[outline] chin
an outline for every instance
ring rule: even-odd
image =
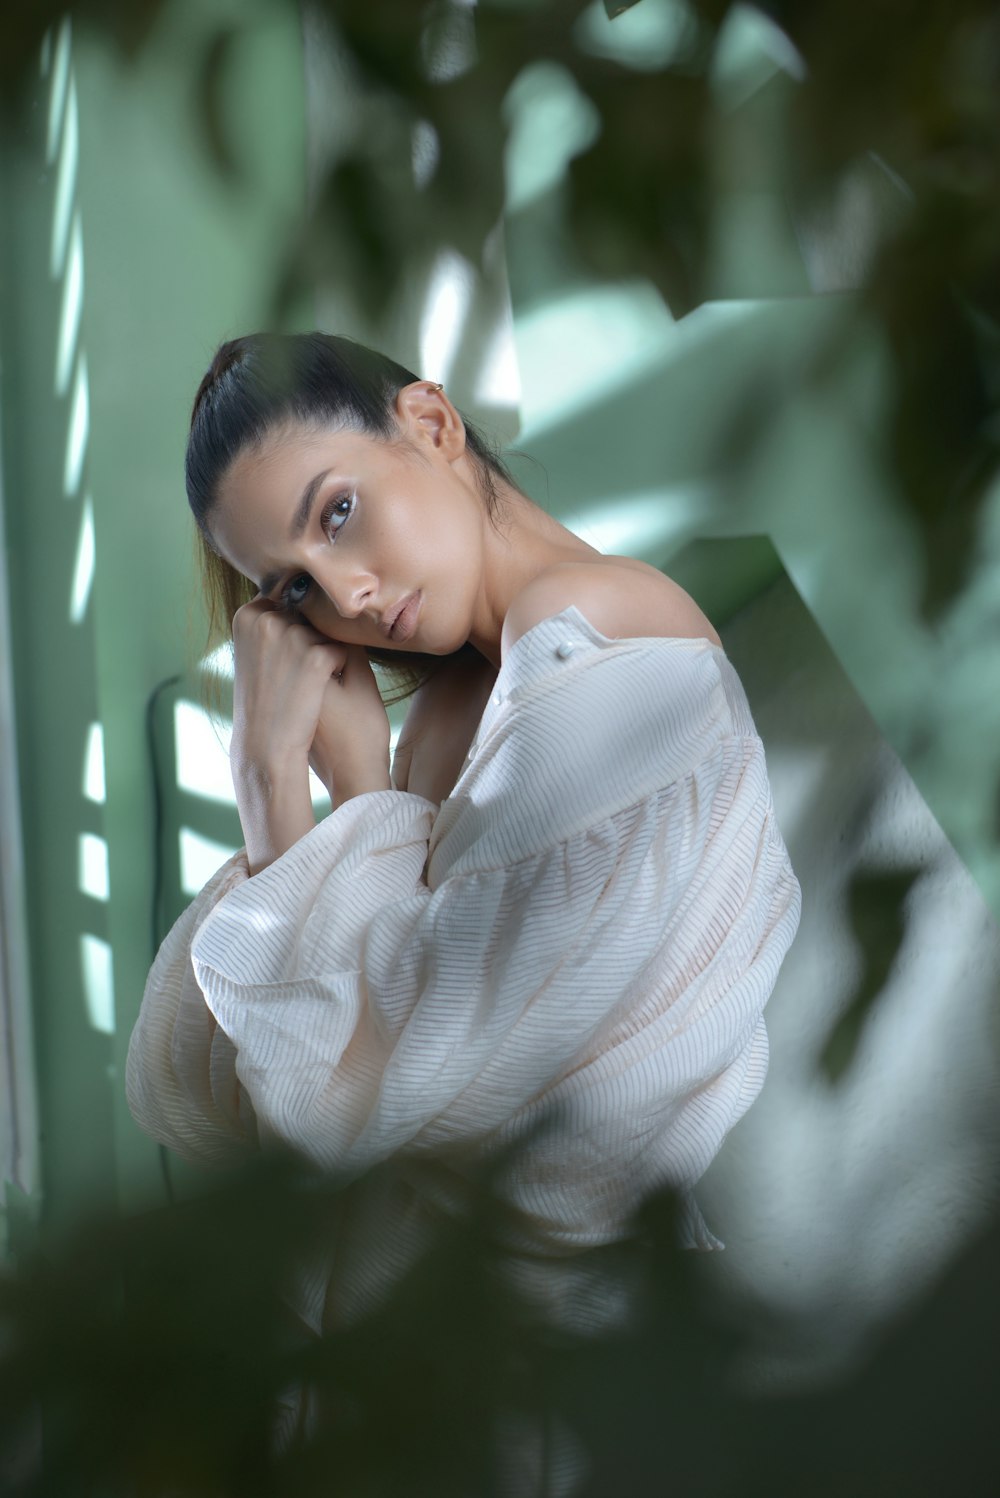
[[[468,641],[468,631],[459,624],[450,627],[446,624],[443,628],[420,628],[409,640],[400,643],[398,647],[401,652],[422,654],[430,656],[446,657],[460,650]]]
[[[464,642],[455,645],[423,642],[418,640],[412,640],[400,649],[398,653],[428,656],[443,658],[447,657],[459,649]]]

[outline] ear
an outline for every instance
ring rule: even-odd
[[[423,450],[429,445],[449,462],[454,462],[464,454],[466,446],[465,426],[460,415],[439,384],[426,381],[416,381],[401,388],[396,398],[396,415],[401,431]]]

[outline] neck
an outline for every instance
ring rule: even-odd
[[[498,670],[501,658],[500,643],[504,620],[513,600],[522,589],[547,568],[560,563],[592,560],[601,554],[548,515],[512,485],[497,481],[498,501],[495,519],[484,516],[484,561],[480,599],[469,641]]]

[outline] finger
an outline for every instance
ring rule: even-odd
[[[231,630],[234,640],[248,636],[260,627],[266,619],[271,627],[280,621],[280,612],[270,600],[258,597],[243,604],[233,615]]]
[[[301,611],[297,609],[289,612],[282,611],[290,626],[294,626],[315,643],[325,645],[333,645],[344,651],[363,649],[363,647],[351,646],[316,628]]]
[[[240,606],[235,615],[251,616],[262,613],[276,611],[280,607],[274,601],[262,595],[258,594]]]
[[[317,630],[299,615],[290,614],[268,599],[256,598],[241,606],[234,617],[233,624],[234,633],[264,635],[272,639],[293,639],[297,646],[310,645],[337,650],[339,659],[348,648],[342,643]]]
[[[338,677],[345,682],[356,682],[366,673],[371,670],[366,651],[361,647],[354,645],[344,647],[344,653]]]
[[[353,686],[364,685],[370,680],[374,685],[374,676],[366,650],[361,645],[341,646],[342,653],[339,658],[336,669],[333,673],[336,683],[347,689]]]

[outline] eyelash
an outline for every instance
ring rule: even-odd
[[[332,497],[323,508],[320,518],[320,528],[329,533],[330,544],[334,544],[339,533],[353,514],[356,507],[357,497],[355,492],[338,494]],[[312,585],[312,580],[307,573],[301,573],[294,576],[282,591],[281,598],[281,605],[287,612],[293,612],[302,606]],[[304,580],[308,585],[301,597],[295,600],[290,597],[294,585]],[[343,515],[335,515],[336,508],[346,503],[348,507]],[[339,520],[339,524],[331,528],[331,523],[335,518]]]

